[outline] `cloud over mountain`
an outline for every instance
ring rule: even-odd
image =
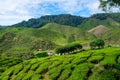
[[[16,0],[18,1],[14,0],[0,0],[0,24],[3,25],[8,25],[13,24],[19,22],[23,20],[27,20],[34,17],[39,17],[43,15],[58,14],[62,14],[67,13],[77,15],[86,16],[90,16],[92,14],[97,13],[102,11],[99,8],[98,10],[99,2],[98,0]]]

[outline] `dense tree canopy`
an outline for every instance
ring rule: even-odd
[[[120,0],[99,0],[100,2],[100,9],[101,7],[103,11],[109,11],[114,7],[120,8]]]
[[[82,23],[86,18],[78,16],[74,16],[69,14],[61,14],[59,15],[51,15],[41,16],[41,17],[36,19],[34,18],[30,19],[27,21],[23,21],[17,24],[12,25],[11,27],[33,27],[38,28],[43,26],[48,23],[55,23],[64,25],[75,26],[76,27]]]
[[[70,53],[74,51],[74,50],[78,50],[82,49],[82,45],[78,43],[74,43],[72,44],[66,45],[55,49],[55,53],[60,54]]]
[[[96,40],[91,42],[90,45],[91,49],[94,49],[99,48],[99,49],[104,47],[105,43],[102,39],[98,39]]]

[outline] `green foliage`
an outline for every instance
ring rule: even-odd
[[[46,51],[41,52],[35,53],[35,57],[38,57],[36,58],[40,57],[44,57],[48,56]]]
[[[32,75],[33,75],[33,71],[29,71],[24,77],[22,80],[30,80]]]
[[[82,63],[84,64],[81,64],[77,66],[76,66],[71,75],[68,79],[69,80],[74,80],[72,79],[76,80],[80,80],[78,79],[84,80],[87,72],[88,72],[89,68],[88,64],[86,63]]]
[[[111,71],[113,70],[108,70],[99,74],[97,74],[90,76],[88,80],[116,80],[116,79],[113,72]]]
[[[13,25],[11,26],[24,27],[37,27],[35,28],[41,27],[47,24],[48,23],[56,23],[64,25],[75,26],[79,25],[83,22],[85,18],[79,16],[75,16],[68,14],[61,14],[59,15],[52,15],[48,16],[50,15],[43,16],[37,19],[29,19],[28,21],[24,21],[20,23]]]
[[[31,70],[35,71],[39,66],[39,65],[40,64],[36,63],[31,66]]]
[[[105,43],[102,39],[98,39],[96,40],[91,42],[90,45],[91,49],[95,49],[97,46],[99,49],[104,47]]]
[[[119,67],[120,67],[119,61],[119,57],[120,53],[119,54],[120,48],[112,47],[94,50],[88,50],[81,52],[77,54],[66,55],[62,56],[54,56],[42,58],[38,58],[27,60],[21,63],[11,67],[10,69],[10,67],[0,76],[0,80],[50,80],[48,79],[53,80],[114,80],[119,79],[120,71]],[[4,59],[0,59],[0,61],[5,63],[5,65],[7,61],[4,62]]]
[[[39,74],[33,74],[31,80],[40,80],[42,76]]]
[[[67,67],[61,74],[59,78],[57,79],[60,80],[66,80],[69,76],[71,72],[72,72],[71,67]]]
[[[109,66],[107,65],[111,66],[117,63],[115,62],[116,56],[112,56],[114,55],[110,56],[106,56],[105,59],[100,62],[101,65],[106,65]]]
[[[100,9],[101,7],[103,11],[110,11],[111,8],[118,7],[116,8],[120,7],[120,1],[118,0],[99,0],[100,2]]]
[[[15,65],[20,63],[21,61],[22,63],[22,60],[14,58],[1,57],[0,58],[0,75],[6,70],[11,67]]]
[[[118,63],[120,63],[120,56],[118,59]]]
[[[42,64],[36,69],[35,73],[40,73],[38,74],[45,73],[47,71],[48,67],[50,64],[51,63],[46,62]]]
[[[76,50],[78,50],[82,49],[82,45],[78,43],[73,43],[75,44],[71,44],[61,47],[55,49],[55,52],[58,54],[70,53]]]
[[[15,75],[19,73],[23,68],[23,65],[19,64],[19,65],[14,66],[18,69],[14,70],[13,74],[15,74]]]
[[[93,62],[99,62],[102,58],[103,60],[103,56],[100,56],[96,55],[98,56],[93,56],[88,59],[88,61]]]
[[[86,20],[80,25],[79,24],[80,29],[85,30],[83,31],[87,31],[91,29],[96,27],[97,26],[102,25],[110,29],[112,29],[119,28],[120,22],[119,17],[120,19],[120,14],[118,13],[101,13],[97,14],[94,14],[89,18]]]
[[[59,76],[62,69],[63,65],[59,65],[61,66],[55,67],[49,71],[49,75],[50,79],[54,80],[57,79],[58,75]]]

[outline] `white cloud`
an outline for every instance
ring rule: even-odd
[[[100,13],[104,12],[99,9],[100,2],[96,0],[92,0],[91,2],[86,5],[87,9],[89,10],[90,14]]]
[[[43,15],[54,14],[54,12],[58,13],[58,14],[63,12],[66,13],[75,14],[83,11],[84,10],[85,12],[85,9],[89,11],[90,12],[89,14],[97,13],[98,12],[102,12],[98,9],[99,1],[97,0],[0,0],[0,25],[9,25],[14,24],[23,20],[27,20],[31,18],[36,17]]]

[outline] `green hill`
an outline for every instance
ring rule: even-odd
[[[69,43],[79,41],[77,42],[86,43],[90,41],[90,40],[94,38],[94,36],[90,34],[86,33],[82,31],[78,28],[73,27],[69,26],[61,25],[54,23],[50,23],[46,25],[41,28],[20,28],[16,27],[10,28],[1,28],[0,31],[1,34],[0,35],[1,39],[0,37],[0,55],[3,56],[12,56],[20,58],[22,57],[22,59],[27,58],[31,58],[33,57],[33,53],[34,51],[39,49],[46,50],[52,50],[57,46],[59,46],[64,45]],[[27,56],[28,55],[30,56]]]
[[[87,31],[91,29],[96,27],[97,26],[102,25],[107,27],[111,29],[118,28],[120,28],[120,22],[118,22],[112,19],[113,18],[108,18],[103,20],[97,19],[93,17],[93,18],[88,19],[84,21],[80,26],[79,24],[80,29],[84,31]]]
[[[107,31],[106,34],[105,32],[103,36],[102,34],[102,38],[107,41],[105,42],[108,44],[114,44],[119,45],[120,43],[120,37],[118,36],[120,33],[120,28],[116,28],[118,29],[114,29]]]
[[[59,56],[55,56],[43,58],[39,58],[28,60],[25,61],[19,64],[14,66],[7,70],[1,75],[0,79],[5,80],[119,80],[120,78],[120,53],[118,52],[120,49],[120,48],[114,48],[110,47],[112,48],[107,48],[99,50],[90,50],[78,53],[79,54],[69,55]]]

